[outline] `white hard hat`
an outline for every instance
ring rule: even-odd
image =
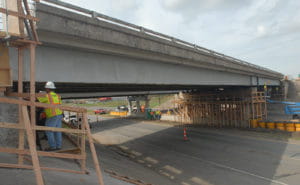
[[[56,89],[56,88],[53,82],[52,81],[48,81],[45,86],[45,88],[50,89]]]

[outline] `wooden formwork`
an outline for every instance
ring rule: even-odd
[[[99,163],[96,152],[91,133],[88,123],[87,114],[87,110],[81,108],[69,107],[58,105],[45,104],[41,103],[23,100],[11,99],[13,98],[0,97],[0,102],[3,103],[13,104],[17,104],[21,106],[21,111],[20,118],[21,122],[17,123],[10,123],[0,122],[0,128],[5,128],[22,130],[26,133],[27,137],[27,141],[29,145],[29,149],[24,149],[24,135],[22,133],[22,137],[19,141],[19,148],[8,148],[0,147],[0,152],[15,154],[19,155],[19,160],[17,164],[0,163],[0,167],[13,168],[18,168],[33,169],[36,175],[36,180],[38,185],[43,185],[44,183],[42,176],[41,170],[51,170],[55,171],[72,173],[83,174],[87,173],[86,166],[86,152],[85,148],[86,138],[88,139],[93,158],[96,171],[98,178],[99,184],[104,185],[103,181]],[[75,112],[81,115],[82,119],[81,127],[75,129],[61,128],[57,128],[42,126],[36,126],[35,124],[31,124],[28,111],[28,106],[31,106],[45,108],[58,108],[62,110]],[[62,132],[67,133],[72,133],[77,135],[80,143],[80,145],[78,145],[80,153],[78,154],[74,154],[55,152],[51,152],[37,151],[36,148],[34,133],[41,130],[44,131]],[[39,156],[43,156],[50,157],[70,159],[75,159],[80,161],[81,169],[79,170],[64,169],[60,168],[55,168],[40,166],[39,161]],[[32,161],[33,165],[25,165],[23,159],[25,155],[29,155],[32,157]],[[23,144],[22,148],[20,150],[20,143]]]
[[[18,51],[18,93],[9,93],[7,90],[9,83],[0,88],[0,91],[6,91],[6,97],[0,97],[0,103],[7,104],[15,104],[19,106],[19,116],[18,123],[14,123],[0,122],[0,128],[13,129],[19,129],[19,140],[17,148],[12,148],[0,147],[0,152],[13,154],[17,154],[18,158],[18,164],[0,163],[0,167],[11,168],[16,168],[33,169],[35,174],[37,185],[44,185],[44,182],[41,170],[52,170],[56,171],[82,174],[86,173],[86,139],[88,140],[92,155],[99,184],[102,185],[104,184],[96,151],[88,122],[87,113],[86,109],[65,106],[59,105],[47,104],[36,102],[36,98],[44,94],[35,94],[35,77],[36,73],[35,64],[35,60],[36,47],[41,44],[38,37],[35,27],[35,22],[39,20],[30,14],[29,6],[27,0],[14,0],[17,4],[17,9],[9,10],[0,7],[0,12],[9,16],[13,16],[17,18],[19,29],[18,35],[13,35],[8,32],[0,35],[0,41],[4,47],[15,47]],[[71,133],[76,135],[78,139],[77,143],[80,143],[76,146],[80,149],[80,154],[74,154],[58,152],[52,152],[36,151],[35,131],[45,131]],[[48,127],[44,126],[36,126],[36,107],[45,108],[57,108],[66,111],[76,112],[81,118],[81,127],[73,129]],[[68,159],[75,159],[80,161],[81,169],[77,170],[56,168],[41,166],[39,157],[43,156]],[[29,62],[30,76],[30,93],[23,93],[24,50],[29,49],[30,64]],[[28,165],[24,163],[24,157],[27,155],[31,156],[32,165]],[[29,148],[26,149],[25,142],[26,137]],[[26,25],[27,34],[23,33]]]
[[[252,115],[251,119],[256,119],[260,120],[265,119],[263,120],[267,119],[267,108],[266,97],[264,92],[254,92],[256,93],[252,93],[251,100],[252,110],[251,108]]]
[[[189,124],[206,126],[217,127],[249,127],[249,119],[262,119],[266,118],[266,100],[263,92],[256,92],[248,96],[239,96],[227,94],[228,95],[217,95],[211,94],[207,95],[199,94],[183,94],[178,98],[175,101],[176,112],[179,117],[182,124]]]

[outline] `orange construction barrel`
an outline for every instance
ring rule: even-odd
[[[288,122],[290,123],[286,123],[286,131],[292,132],[296,131],[295,124],[296,123],[292,123]]]
[[[258,124],[260,128],[266,128],[266,123],[263,121],[259,121]]]
[[[251,128],[257,128],[258,126],[257,120],[255,119],[251,120],[250,119],[250,124]]]
[[[295,129],[296,131],[300,131],[300,123],[295,123]]]
[[[275,129],[275,123],[273,122],[267,122],[266,125],[267,123],[267,128],[270,129]]]
[[[285,123],[279,122],[277,123],[276,124],[276,128],[280,130],[283,130],[284,132],[285,128]]]

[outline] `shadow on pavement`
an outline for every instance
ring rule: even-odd
[[[277,184],[299,184],[300,178],[300,145],[287,143],[289,135],[285,133],[285,138],[278,141],[271,139],[267,139],[269,133],[227,129],[188,128],[188,136],[190,140],[186,142],[183,141],[183,132],[182,128],[170,127],[157,128],[162,126],[155,124],[135,124],[139,122],[135,120],[111,120],[104,123],[93,131],[95,133],[102,131],[108,131],[114,128],[121,127],[117,134],[129,136],[134,135],[139,135],[139,137],[126,141],[118,145],[111,145],[110,149],[136,163],[161,175],[163,179],[168,179],[169,181],[158,179],[146,179],[148,183],[158,184],[207,185],[213,184],[218,185],[239,185],[258,184],[262,185]],[[126,168],[119,168],[119,173],[128,174]],[[122,130],[121,126],[133,126],[131,130]],[[144,136],[135,132],[143,132]],[[145,130],[152,130],[147,134]]]
[[[137,123],[137,121],[135,120],[124,118],[105,118],[104,120],[96,121],[92,121],[91,120],[90,125],[92,128],[92,133],[96,133],[102,131],[113,129],[120,127]]]

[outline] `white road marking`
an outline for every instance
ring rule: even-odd
[[[232,171],[233,171],[244,174],[255,177],[261,179],[274,183],[284,185],[289,185],[280,181],[275,180],[265,177],[255,174],[242,170],[238,169],[225,165],[211,161],[202,159],[202,158],[197,157],[184,154],[180,153],[181,154],[186,156],[190,158],[195,158],[193,159],[199,160],[203,162],[207,163],[220,167],[228,169]],[[178,151],[177,153],[179,153]]]
[[[243,174],[258,178],[263,180],[277,184],[285,185],[289,185],[289,184],[279,181],[275,180],[265,177],[249,172],[242,170],[238,169],[225,165],[211,161],[197,157],[185,154],[171,149],[168,150],[171,151],[187,157],[188,158],[193,158],[202,162],[206,163],[223,168],[229,169],[229,170],[237,172]],[[143,143],[157,147],[156,145],[144,142],[145,141],[138,141]]]
[[[290,159],[291,159],[295,160],[300,161],[300,159],[292,157],[287,157]]]

